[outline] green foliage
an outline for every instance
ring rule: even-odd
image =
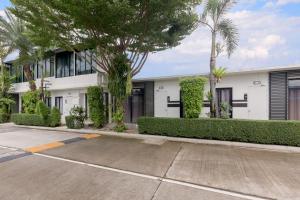
[[[10,118],[10,115],[6,113],[0,113],[0,123],[5,123],[9,122]]]
[[[213,74],[217,81],[218,84],[225,75],[226,75],[226,70],[228,69],[221,67],[217,68],[214,68],[213,73]]]
[[[89,110],[89,116],[92,121],[93,121],[94,125],[94,127],[99,128],[103,127],[103,126],[105,122],[105,111],[103,99],[103,90],[101,87],[97,86],[92,86],[87,89],[87,93]]]
[[[118,132],[124,132],[127,128],[124,123],[123,121],[124,119],[124,112],[120,109],[119,109],[114,113],[113,117],[113,121],[117,124],[116,125],[114,128],[115,131]]]
[[[84,127],[84,121],[86,118],[86,114],[82,107],[78,106],[74,106],[71,110],[70,112],[70,116],[66,116],[65,118],[67,127],[71,129],[79,129]]]
[[[121,131],[125,128],[124,119],[124,114],[123,103],[126,98],[131,94],[132,86],[132,85],[128,83],[129,80],[131,84],[131,70],[128,59],[123,55],[119,56],[116,56],[112,64],[113,67],[110,70],[108,76],[108,86],[109,90],[116,100],[116,113],[114,113],[113,119],[116,124],[115,130],[119,132],[123,132]]]
[[[180,83],[181,90],[182,94],[182,98],[185,118],[198,118],[201,112],[202,106],[203,105],[204,89],[205,84],[207,81],[207,79],[203,77],[195,77],[193,78],[186,78],[181,80]]]
[[[50,110],[47,106],[43,101],[38,101],[36,105],[35,115],[36,114],[41,115],[44,120],[47,120],[49,116],[50,112]]]
[[[29,91],[25,93],[22,97],[22,101],[23,111],[27,114],[35,114],[36,109],[38,101],[39,101],[39,95],[40,95],[38,90],[34,91]]]
[[[296,121],[284,121],[250,120],[240,120],[230,119],[226,120],[220,119],[212,119],[208,118],[202,119],[185,119],[163,118],[157,118],[143,117],[138,120],[139,133],[143,134],[164,135],[168,136],[181,137],[205,139],[244,142],[264,144],[289,145],[290,146],[300,146],[300,122]]]
[[[24,23],[21,19],[16,17],[9,11],[5,9],[5,15],[0,16],[0,38],[1,46],[7,49],[9,53],[15,50],[19,50],[19,55],[18,60],[14,61],[14,65],[18,66],[23,65],[26,78],[29,80],[30,89],[35,90],[36,88],[35,82],[33,81],[33,77],[32,72],[30,69],[30,63],[35,62],[37,58],[36,53],[37,49],[38,49],[37,45],[34,45],[27,35],[27,30]]]
[[[25,21],[30,29],[29,34],[35,43],[44,46],[56,46],[68,49],[74,46],[74,41],[78,42],[76,48],[84,49],[97,47],[98,54],[105,54],[105,58],[108,58],[113,54],[117,52],[124,54],[127,52],[135,52],[140,53],[160,51],[178,45],[183,38],[194,30],[197,24],[197,16],[194,7],[202,1],[198,0],[179,0],[157,1],[139,1],[133,0],[123,1],[91,0],[69,1],[59,0],[55,1],[25,0],[12,0],[13,7],[9,9],[18,17]],[[132,57],[132,64],[136,58],[138,57]]]
[[[10,108],[12,104],[16,104],[15,103],[14,99],[13,101],[10,94],[9,91],[11,89],[13,82],[14,77],[11,77],[9,74],[8,70],[0,63],[1,67],[0,80],[0,113],[10,114]]]
[[[220,106],[220,111],[221,109],[220,116],[222,119],[229,119],[230,117],[230,113],[232,109],[229,103],[226,102],[222,102]]]
[[[66,125],[69,129],[80,129],[84,127],[82,124],[77,121],[75,116],[67,116],[65,117]]]
[[[61,116],[60,111],[57,107],[53,107],[51,110],[50,117],[50,125],[51,127],[55,127],[60,126],[61,122]]]
[[[12,114],[11,119],[12,122],[18,125],[36,126],[48,126],[49,124],[49,122],[44,120],[41,115],[35,114],[27,114],[23,113],[21,114]]]
[[[116,101],[121,101],[125,100],[128,95],[131,94],[131,88],[127,89],[128,76],[132,75],[131,74],[130,71],[130,67],[128,59],[123,55],[119,55],[121,56],[116,56],[114,60],[113,61],[112,66],[108,74],[108,86],[110,93],[118,100]],[[130,91],[129,93],[127,92]]]

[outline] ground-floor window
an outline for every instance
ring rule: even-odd
[[[59,109],[61,114],[63,114],[63,97],[55,97],[55,106]]]
[[[45,103],[50,109],[52,106],[52,102],[51,97],[46,97],[45,99]]]

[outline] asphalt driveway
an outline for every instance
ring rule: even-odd
[[[34,200],[43,199],[55,200],[60,199],[99,199],[166,200],[193,200],[266,199],[273,199],[294,200],[300,199],[300,154],[276,152],[262,150],[214,145],[209,145],[174,142],[158,139],[150,139],[144,140],[100,135],[99,137],[91,135],[83,137],[80,134],[26,129],[4,126],[0,126],[0,168],[0,199],[25,200],[30,199]],[[35,149],[32,154],[26,153],[24,149]]]

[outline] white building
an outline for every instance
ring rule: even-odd
[[[279,119],[283,120],[292,119],[300,120],[300,65],[293,66],[251,69],[238,71],[229,71],[225,77],[217,85],[217,90],[220,101],[227,101],[232,107],[232,117],[243,119],[260,119],[264,120],[273,119]],[[55,55],[32,66],[37,86],[40,87],[41,69],[41,65],[45,66],[44,71],[46,75],[46,88],[50,93],[51,97],[47,99],[46,103],[50,106],[56,106],[60,109],[63,116],[69,115],[70,109],[75,105],[79,105],[87,109],[87,96],[86,98],[87,87],[98,85],[106,88],[106,79],[104,73],[95,72],[87,61],[86,62],[78,57],[72,52],[58,51]],[[139,116],[172,117],[181,117],[182,113],[179,83],[180,79],[188,76],[170,76],[166,77],[135,79],[133,85],[133,94],[128,99],[125,104],[126,108],[126,122],[135,122]],[[17,75],[13,90],[17,103],[14,112],[22,112],[22,107],[21,98],[24,93],[29,90],[28,82],[26,82],[22,68],[12,68],[10,69],[12,75]],[[203,107],[202,116],[206,116],[209,111],[209,102],[205,101]],[[12,59],[5,59],[8,65],[12,64]],[[106,92],[105,97],[105,102],[108,106],[108,95]],[[209,86],[207,83],[205,91],[209,91]],[[84,51],[81,56],[88,56]],[[203,77],[208,74],[202,74]]]

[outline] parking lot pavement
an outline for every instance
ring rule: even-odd
[[[292,153],[269,152],[269,151],[212,145],[183,144],[180,152],[176,158],[166,177],[180,180],[192,183],[210,186],[233,191],[277,199],[288,200],[295,200],[300,199],[300,154]]]
[[[76,163],[72,163],[34,155],[28,156],[0,164],[0,200],[7,200],[61,200],[69,199],[76,200],[122,200],[126,199],[135,200],[153,200],[151,199],[162,200],[164,199],[173,200],[242,200],[243,199],[202,190],[192,189],[182,186],[169,183],[164,183],[160,184],[160,181],[156,179],[140,177],[96,168]]]
[[[19,128],[1,127],[0,125],[0,146],[12,147],[17,148],[23,149],[49,143],[59,141],[73,138],[78,137],[79,134],[68,133],[51,131],[37,130],[23,128]]]
[[[135,139],[130,139],[118,137],[105,136],[101,136],[98,138],[69,144],[61,148],[56,148],[43,152],[44,153],[49,155],[61,157],[106,166],[124,170],[132,171],[161,177],[164,176],[180,149],[180,143],[160,141],[146,141]]]
[[[300,153],[285,153],[254,149],[216,145],[210,145],[175,142],[171,142],[164,139],[131,139],[114,136],[84,135],[51,131],[24,129],[19,130],[7,129],[9,131],[0,133],[0,199],[24,200],[31,199],[114,199],[177,200],[250,199],[254,200],[263,199],[300,200]],[[1,148],[5,146],[15,147],[19,150]],[[18,148],[27,150],[32,153],[27,153]]]

